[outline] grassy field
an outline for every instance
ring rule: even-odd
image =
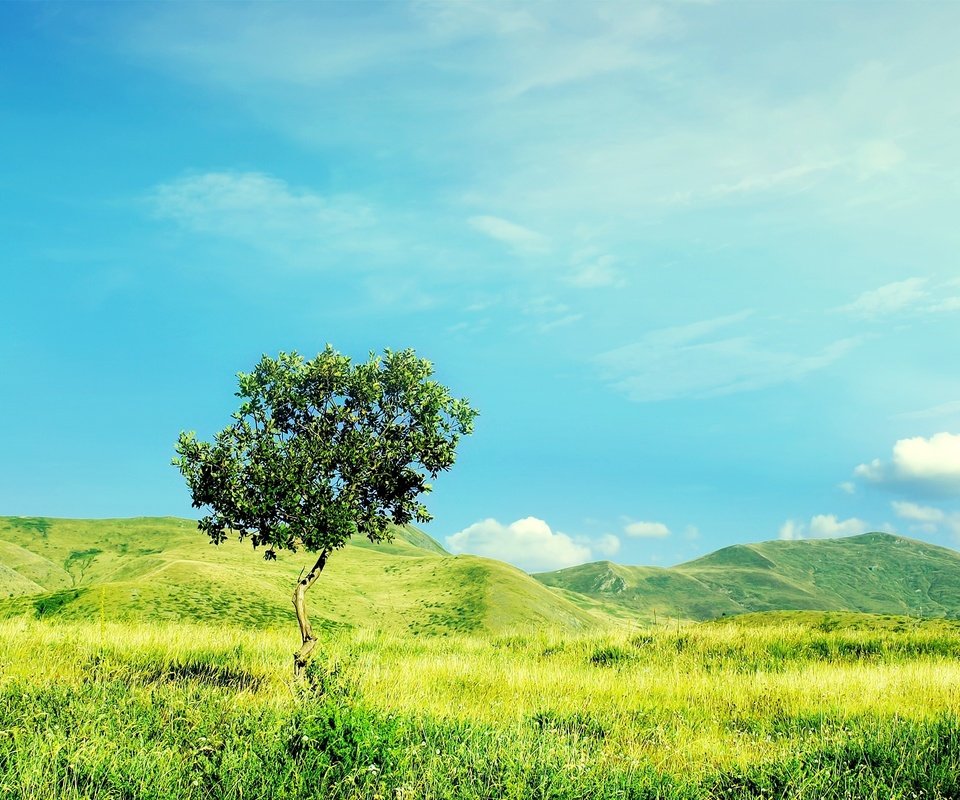
[[[471,798],[960,798],[960,626],[954,622],[858,615],[797,613],[655,629],[586,634],[559,633],[425,636],[357,630],[329,631],[305,686],[289,681],[295,632],[165,624],[52,621],[27,617],[0,622],[0,796],[7,798]]]

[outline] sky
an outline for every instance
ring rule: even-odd
[[[197,516],[171,457],[181,429],[208,438],[231,421],[237,373],[282,350],[314,355],[328,343],[351,357],[410,347],[434,363],[438,379],[480,410],[474,435],[462,442],[456,467],[435,482],[427,531],[450,550],[501,558],[532,572],[603,559],[629,564],[673,565],[734,543],[889,531],[952,547],[960,546],[960,136],[960,3],[550,2],[397,2],[382,3],[0,3],[0,514],[78,517]]]

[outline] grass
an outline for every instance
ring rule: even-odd
[[[295,636],[289,590],[307,557],[300,554],[267,565],[237,542],[213,549],[186,519],[72,520],[0,518],[0,797],[16,800],[200,798],[390,798],[583,798],[689,800],[696,798],[960,798],[960,621],[947,619],[958,554],[889,536],[854,537],[843,541],[735,546],[670,571],[591,564],[566,572],[549,588],[506,564],[473,557],[452,557],[420,531],[403,529],[389,546],[352,545],[336,553],[308,600],[322,641],[305,685],[290,681]],[[680,618],[708,612],[718,595],[735,610],[747,607],[766,591],[774,600],[792,597],[809,610],[738,615],[693,625]],[[878,603],[884,614],[815,611],[815,607],[849,602],[860,580],[865,604]],[[931,621],[890,613],[905,596],[941,616]],[[651,598],[659,598],[659,625],[649,624]],[[680,608],[686,596],[705,605]]]
[[[824,626],[822,617],[689,625],[677,630],[624,631],[579,635],[557,632],[430,636],[355,630],[328,631],[305,686],[289,681],[294,632],[198,626],[70,622],[26,617],[0,622],[0,796],[7,798],[531,798],[960,798],[960,629],[947,622],[872,625],[851,614]]]

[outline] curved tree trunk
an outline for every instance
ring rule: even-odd
[[[325,565],[329,552],[324,549],[308,574],[300,579],[293,594],[293,604],[295,608],[303,645],[294,655],[294,673],[297,678],[301,678],[316,643],[307,614],[304,598],[306,592],[318,578]]]

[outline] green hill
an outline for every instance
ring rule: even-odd
[[[279,553],[277,562],[264,562],[247,542],[229,541],[216,548],[198,531],[194,521],[172,518],[88,520],[0,517],[0,617],[27,614],[75,619],[209,621],[241,625],[267,626],[295,624],[290,596],[299,572],[313,562],[309,553]],[[307,605],[316,627],[350,626],[433,632],[501,631],[540,625],[566,629],[594,628],[602,618],[551,591],[521,571],[503,563],[472,556],[451,556],[436,542],[416,527],[395,528],[393,542],[374,545],[363,539],[332,555],[322,576],[308,596]]]
[[[869,533],[858,536],[823,540],[779,541],[727,547],[693,561],[670,568],[630,567],[602,561],[533,576],[582,608],[618,608],[617,615],[647,622],[656,615],[701,620],[749,612],[792,610],[844,611],[938,617],[960,617],[960,552],[886,533]]]
[[[843,611],[935,617],[960,617],[960,553],[902,537],[876,533],[834,540],[778,541],[729,547],[671,569],[626,566],[603,561],[532,576],[501,562],[472,556],[452,556],[424,532],[410,526],[394,529],[394,541],[375,545],[360,539],[334,554],[307,600],[317,627],[363,627],[433,633],[506,631],[537,626],[580,631],[622,622],[645,624],[676,618],[704,620],[752,612],[795,611]],[[172,518],[89,520],[0,517],[0,617],[28,615],[77,619],[202,621],[253,626],[286,626],[294,622],[290,595],[296,578],[312,561],[309,553],[280,553],[277,562],[264,562],[248,543],[229,541],[216,548],[197,530],[195,521]]]

